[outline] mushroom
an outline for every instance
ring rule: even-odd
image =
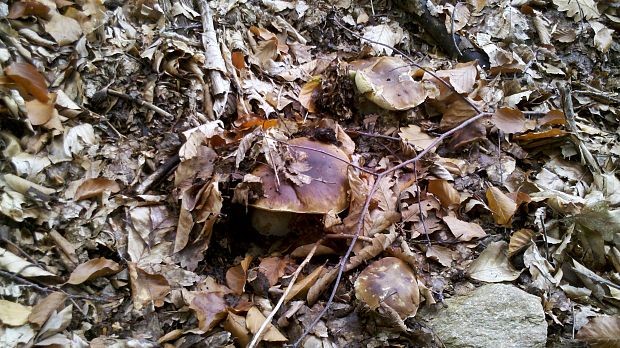
[[[263,196],[250,205],[255,208],[251,218],[252,225],[260,234],[281,236],[289,233],[289,225],[296,214],[325,214],[330,212],[339,213],[348,208],[348,183],[347,168],[349,159],[345,152],[334,145],[310,140],[305,137],[290,139],[289,144],[319,150],[317,151],[292,146],[290,150],[305,152],[305,159],[311,168],[303,173],[311,178],[311,182],[304,185],[297,185],[284,179],[284,175],[279,175],[280,183],[278,187],[273,169],[266,165],[260,165],[251,173],[261,178],[263,186]]]
[[[416,314],[420,301],[420,296],[416,277],[412,268],[406,263],[400,259],[395,257],[385,257],[367,266],[360,274],[354,284],[356,297],[364,302],[373,311],[378,310],[379,313],[388,316],[395,312],[401,320],[414,316]]]

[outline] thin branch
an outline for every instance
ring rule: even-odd
[[[127,94],[114,90],[105,88],[107,89],[102,90],[109,95],[121,98],[132,102],[140,106],[142,106],[162,116],[171,118],[175,119],[174,115],[173,115],[151,103],[145,101],[131,96]]]
[[[169,158],[161,165],[151,174],[140,183],[134,190],[136,194],[141,195],[145,193],[152,188],[155,184],[159,182],[167,176],[180,162],[180,158],[177,153]]]
[[[252,340],[246,348],[254,348],[261,341],[263,333],[270,324],[272,320],[276,313],[283,304],[294,285],[297,278],[303,269],[313,256],[318,248],[324,240],[324,237],[316,242],[311,250],[303,261],[298,267],[293,275],[289,284],[276,305],[269,314],[258,330],[254,335]]]
[[[396,137],[385,135],[360,131],[354,130],[345,130],[346,133],[353,134],[361,135],[369,137],[380,138],[395,141],[401,141],[402,139],[398,137]]]

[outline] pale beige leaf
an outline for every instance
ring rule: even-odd
[[[37,265],[31,263],[3,248],[0,248],[0,269],[8,271],[12,273],[18,274],[23,277],[51,277],[55,276],[55,275],[41,268]]]
[[[74,198],[76,201],[90,198],[99,197],[106,191],[108,191],[112,193],[116,193],[120,191],[120,185],[115,181],[110,179],[104,178],[94,178],[85,180],[77,189]]]
[[[52,117],[56,111],[52,103],[44,103],[36,99],[34,99],[26,102],[25,105],[28,119],[33,126],[37,126],[46,124]]]
[[[164,275],[155,274],[151,274],[137,267],[136,264],[132,262],[128,262],[129,273],[133,300],[135,310],[141,310],[146,304],[152,304],[156,307],[160,307],[163,306],[165,297],[170,291],[170,286]]]
[[[404,32],[397,22],[393,22],[388,25],[386,24],[382,24],[374,26],[368,26],[364,28],[363,38],[381,43],[385,45],[393,47],[401,43]],[[384,53],[389,56],[393,50],[388,47],[374,43],[370,43],[376,55],[380,55]],[[362,40],[363,45],[369,42],[368,41]]]
[[[474,85],[478,76],[477,65],[476,61],[472,61],[467,63],[458,63],[453,69],[436,71],[436,75],[443,78],[447,78],[452,86],[457,92],[462,94],[469,93],[473,90]],[[467,8],[464,6],[460,6],[458,7]]]
[[[606,27],[602,24],[598,22],[591,22],[590,24],[595,32],[594,41],[595,46],[600,52],[605,53],[609,50],[613,41],[612,34],[613,36],[614,31]]]
[[[481,238],[486,236],[486,232],[482,228],[480,225],[460,220],[452,216],[446,216],[442,219],[448,226],[450,230],[456,238],[462,241],[468,241],[475,238]]]
[[[597,3],[593,0],[553,0],[553,3],[558,6],[558,10],[562,12],[566,11],[568,16],[573,18],[575,22],[582,20],[582,12],[585,19],[599,18],[600,14],[597,7]]]
[[[490,187],[487,189],[486,196],[488,201],[489,207],[491,210],[496,223],[500,225],[510,225],[512,218],[515,213],[517,209],[517,204],[499,189],[495,187]]]
[[[76,41],[82,36],[82,30],[80,24],[75,19],[65,16],[64,16],[57,12],[52,12],[51,18],[44,25],[46,32],[49,33],[60,46],[66,45]]]
[[[532,243],[532,238],[536,233],[530,229],[521,229],[514,232],[510,239],[508,252],[508,256],[510,257],[518,252]]]
[[[451,266],[453,259],[453,252],[449,248],[437,245],[430,245],[426,252],[426,256],[431,259],[439,262],[442,266],[447,267]]]
[[[419,150],[424,150],[432,144],[435,139],[422,131],[420,127],[412,124],[408,126],[400,128],[399,136],[405,144],[410,144],[415,146]]]
[[[507,256],[507,243],[504,241],[500,241],[489,244],[485,250],[469,265],[467,272],[470,277],[477,280],[487,282],[497,282],[512,281],[518,278],[521,273],[521,271],[516,270],[510,263]]]
[[[121,268],[119,264],[111,260],[101,257],[99,258],[90,260],[77,266],[75,270],[71,274],[67,283],[76,285],[84,282],[88,280],[110,275],[115,274],[121,271]]]
[[[246,321],[245,317],[238,315],[231,311],[229,311],[226,319],[223,324],[224,329],[232,334],[241,347],[246,347],[249,343],[251,339],[250,333],[247,328]]]
[[[32,311],[32,307],[28,306],[21,305],[21,304],[1,299],[0,300],[0,322],[5,325],[14,326],[20,326],[26,324],[28,321],[28,317]]]
[[[253,306],[248,311],[246,318],[246,325],[249,330],[252,334],[256,334],[262,324],[266,319],[266,318],[257,308]],[[288,341],[286,337],[282,335],[276,327],[271,324],[269,324],[263,335],[262,340],[270,342],[284,342]]]

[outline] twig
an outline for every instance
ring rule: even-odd
[[[346,133],[353,134],[363,135],[363,136],[379,138],[395,141],[401,141],[401,139],[402,138],[385,135],[360,131],[354,130],[345,130]]]
[[[46,265],[39,263],[35,260],[27,253],[21,248],[20,247],[9,240],[2,237],[0,237],[0,241],[2,241],[10,245],[16,249],[27,258],[27,260],[31,262],[34,265],[41,267],[46,270],[49,271],[49,270],[46,266]]]
[[[140,106],[142,106],[150,110],[151,110],[160,115],[174,119],[174,115],[173,115],[162,109],[158,107],[153,104],[137,98],[135,98],[127,94],[114,90],[105,88],[107,89],[102,90],[109,95],[125,99],[134,103]]]
[[[178,153],[169,158],[135,188],[134,190],[136,194],[141,195],[145,193],[154,185],[160,181],[168,175],[180,162],[180,158]]]
[[[107,298],[97,298],[89,296],[71,294],[57,286],[53,286],[49,285],[43,286],[24,278],[16,274],[11,273],[6,271],[0,270],[0,275],[8,278],[20,283],[24,284],[37,290],[44,293],[53,292],[62,292],[70,298],[79,299],[84,299],[93,301],[98,302],[109,302],[115,299]]]
[[[252,340],[246,348],[253,348],[261,341],[263,333],[271,322],[276,313],[283,304],[294,285],[297,278],[305,266],[311,259],[318,248],[324,240],[324,237],[316,242],[306,257],[303,261],[298,267],[293,275],[289,284],[276,305],[269,314],[258,330],[254,335]]]
[[[462,52],[460,50],[456,41],[456,36],[454,30],[454,13],[457,8],[460,4],[460,2],[457,2],[453,8],[451,15],[451,27],[450,32],[453,42],[454,46],[457,51],[459,55],[459,56],[463,56]]]
[[[423,229],[426,239],[427,244],[430,248],[431,242],[429,234],[429,232],[425,223],[423,211],[421,201],[421,186],[420,188],[416,165],[414,163],[414,174],[416,182],[417,192],[417,201],[419,212],[420,223],[422,224]]]

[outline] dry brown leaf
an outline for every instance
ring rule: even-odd
[[[249,330],[247,329],[245,317],[236,314],[231,311],[229,311],[225,321],[223,325],[224,329],[229,332],[234,336],[241,347],[246,347],[249,343],[251,339]]]
[[[310,244],[306,244],[298,247],[289,255],[294,258],[305,258],[314,247],[315,243]],[[338,253],[334,249],[320,244],[314,253],[315,256],[326,255],[335,255]]]
[[[90,260],[77,266],[71,274],[67,283],[76,285],[84,282],[88,280],[110,275],[115,274],[121,271],[121,266],[115,262],[101,257],[99,258]]]
[[[530,132],[523,134],[513,136],[515,140],[523,141],[528,140],[535,140],[540,139],[553,138],[563,136],[567,134],[567,132],[560,129],[554,128],[546,131],[534,132]]]
[[[90,198],[99,197],[106,191],[113,193],[119,192],[121,188],[119,184],[115,181],[110,179],[104,178],[94,178],[85,180],[77,189],[74,198],[76,201]]]
[[[44,19],[48,19],[49,15],[50,8],[42,3],[34,1],[17,1],[12,4],[9,12],[8,19],[16,19],[25,17],[34,16]]]
[[[428,191],[438,197],[439,200],[442,206],[447,208],[452,205],[456,205],[460,204],[460,195],[458,191],[453,187],[453,185],[446,180],[429,180],[428,187]]]
[[[20,326],[25,324],[28,322],[28,318],[31,313],[32,307],[22,305],[18,303],[12,302],[6,300],[0,299],[0,322],[5,325],[12,326]]]
[[[62,306],[67,298],[66,294],[59,292],[53,292],[41,300],[33,307],[32,311],[28,317],[28,321],[33,325],[39,329],[48,319],[52,313]]]
[[[199,322],[199,328],[205,332],[209,332],[212,329],[222,320],[226,317],[228,313],[227,309],[228,307],[224,298],[225,293],[221,292],[213,292],[201,291],[201,292],[192,292],[193,297],[189,306],[194,311]]]
[[[310,287],[317,281],[321,274],[324,268],[324,265],[321,265],[312,272],[307,276],[301,280],[295,283],[285,299],[285,303],[292,299],[298,297],[302,297],[306,295]]]
[[[487,189],[486,196],[488,201],[489,207],[491,210],[496,223],[500,225],[510,225],[513,216],[517,210],[517,206],[516,202],[511,199],[499,189],[491,186]]]
[[[4,69],[5,74],[20,87],[40,101],[46,104],[49,100],[47,87],[47,83],[44,77],[33,65],[26,63],[13,63]]]
[[[128,262],[129,273],[133,300],[135,310],[141,310],[146,304],[152,304],[156,307],[160,307],[163,306],[165,297],[170,291],[170,285],[163,275],[148,273],[140,268],[133,262]]]
[[[247,279],[247,273],[249,266],[253,259],[253,257],[249,255],[245,255],[247,256],[242,260],[240,264],[229,268],[226,274],[226,283],[229,288],[235,293],[239,295],[244,292],[245,286]]]
[[[592,348],[620,347],[620,316],[609,316],[605,315],[603,316],[599,316],[592,319],[577,332],[577,339],[584,341],[591,345]]]
[[[286,268],[290,262],[288,257],[283,258],[279,257],[268,257],[261,260],[258,270],[266,276],[269,282],[270,287],[278,283],[279,278],[283,276],[285,273]]]
[[[303,85],[299,93],[298,100],[302,106],[306,108],[308,112],[312,113],[316,112],[316,107],[315,102],[318,97],[318,93],[320,92],[321,82],[321,76],[315,76]]]
[[[521,229],[514,232],[510,239],[508,252],[508,256],[511,257],[518,252],[532,243],[532,238],[536,233],[530,229]]]
[[[52,117],[55,111],[56,111],[53,105],[49,103],[43,103],[37,99],[33,99],[35,100],[27,101],[25,104],[28,119],[33,126],[43,125],[47,123]]]
[[[255,307],[251,307],[248,311],[246,318],[246,325],[249,330],[252,334],[256,334],[262,324],[267,318]],[[262,340],[270,342],[284,342],[289,341],[279,331],[273,324],[269,324],[262,337]]]
[[[482,228],[480,225],[460,220],[452,216],[446,216],[442,219],[448,226],[450,230],[456,238],[462,241],[468,241],[475,238],[481,238],[486,236],[486,232]]]
[[[62,46],[75,42],[82,36],[82,29],[78,21],[72,18],[63,15],[57,12],[52,12],[49,20],[44,25],[46,32],[51,35],[58,44]]]
[[[467,271],[469,276],[474,279],[481,281],[494,283],[496,282],[513,281],[518,278],[521,273],[521,271],[516,270],[510,263],[507,256],[507,243],[504,241],[500,241],[489,244],[487,247],[469,266]]]
[[[492,116],[491,120],[496,127],[506,133],[511,134],[516,133],[520,133],[532,128],[527,126],[527,121],[523,113],[519,110],[515,108],[498,108]]]

